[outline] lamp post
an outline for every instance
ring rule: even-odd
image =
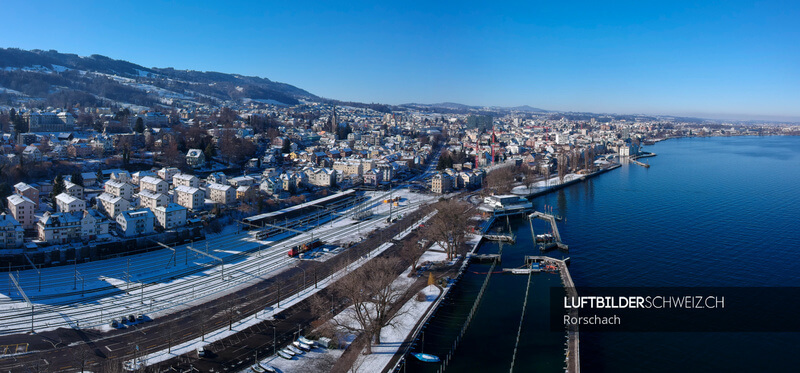
[[[273,330],[273,355],[277,354],[276,353],[276,326],[272,324],[270,324],[270,328],[271,326]]]

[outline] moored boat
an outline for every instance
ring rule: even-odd
[[[419,360],[425,362],[438,362],[440,361],[439,357],[434,355],[423,353],[413,353],[412,355],[416,357]]]

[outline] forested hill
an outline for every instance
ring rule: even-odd
[[[7,49],[0,49],[0,104],[12,100],[21,100],[55,106],[63,106],[79,104],[86,106],[96,106],[133,104],[142,106],[171,105],[181,102],[219,104],[230,102],[242,103],[251,100],[292,105],[305,101],[320,101],[319,97],[297,87],[263,78],[216,72],[205,72],[167,68],[147,68],[128,61],[116,60],[99,54],[86,57],[54,51]]]

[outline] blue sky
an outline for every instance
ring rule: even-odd
[[[612,5],[597,1],[451,2],[439,1],[390,3],[353,1],[342,2],[268,1],[70,1],[7,1],[0,24],[0,46],[28,49],[52,49],[82,55],[101,54],[151,67],[167,67],[257,75],[292,84],[321,96],[345,100],[396,104],[412,102],[430,103],[447,101],[476,105],[526,105],[555,110],[749,117],[800,117],[800,1],[614,1]]]

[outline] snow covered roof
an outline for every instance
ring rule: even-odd
[[[232,188],[231,186],[227,185],[219,184],[215,183],[211,183],[208,188],[211,189],[217,190],[226,191]]]
[[[12,194],[11,196],[7,197],[8,202],[11,204],[16,206],[24,202],[25,202],[33,204],[35,203],[28,198],[17,194]]]
[[[163,183],[161,182],[167,183],[164,180],[156,177],[150,176],[145,176],[140,179],[140,183],[154,184]]]
[[[122,198],[109,193],[104,192],[97,197],[98,200],[113,203],[115,203],[121,200],[122,200]]]
[[[179,186],[175,188],[174,189],[175,192],[193,194],[200,192],[200,189],[192,187],[186,186]]]
[[[67,204],[70,204],[74,202],[79,201],[79,199],[72,196],[66,193],[62,193],[56,196],[57,201]]]

